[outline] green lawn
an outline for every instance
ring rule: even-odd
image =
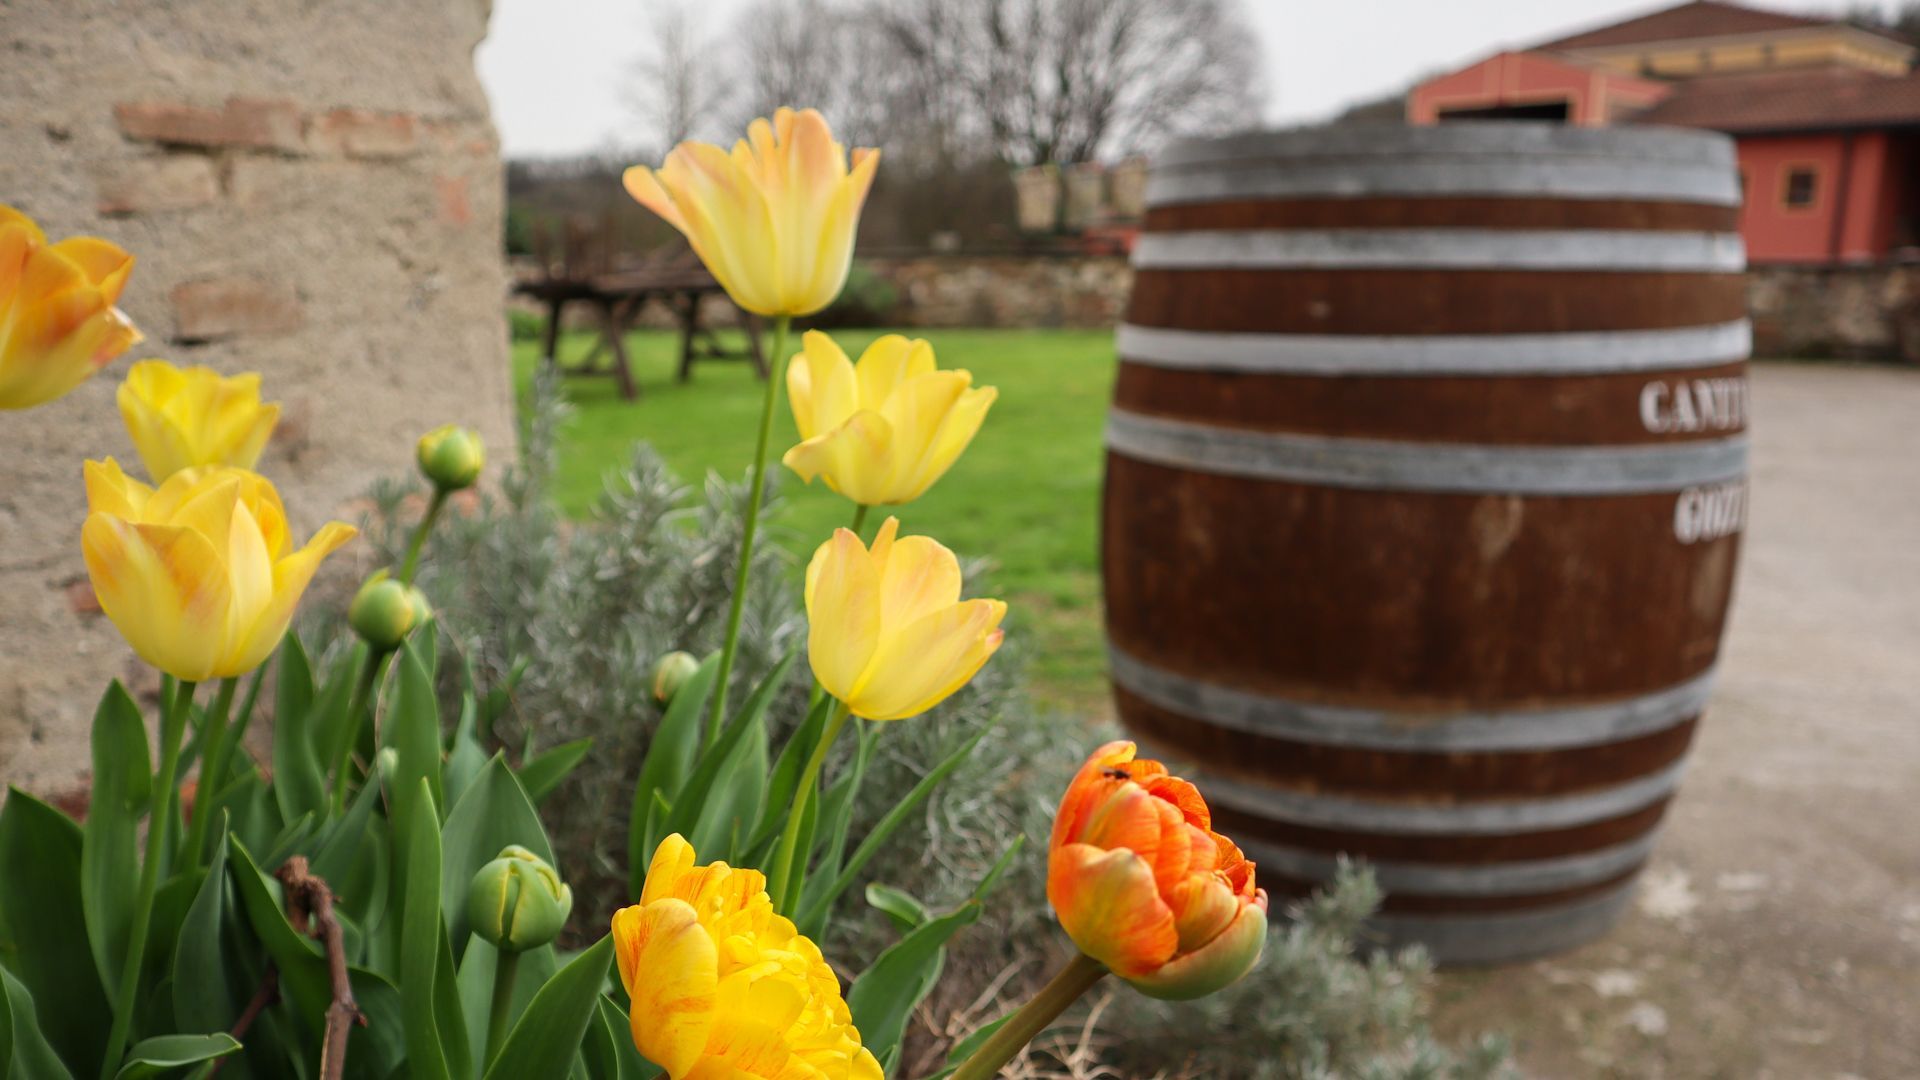
[[[1097,506],[1101,467],[1101,431],[1115,366],[1110,331],[939,330],[922,332],[934,344],[941,366],[972,370],[976,383],[999,387],[1000,395],[972,447],[929,493],[900,514],[905,532],[933,535],[965,558],[987,556],[996,563],[995,581],[1010,604],[1009,628],[1027,636],[1037,695],[1051,704],[1083,711],[1104,708],[1105,694],[1097,567]],[[675,338],[665,332],[639,332],[628,339],[642,389],[638,402],[622,401],[609,378],[568,379],[567,393],[579,412],[565,436],[557,494],[568,513],[584,514],[600,492],[603,473],[625,460],[631,441],[646,438],[686,480],[697,480],[709,470],[740,476],[751,454],[761,396],[749,364],[706,361],[687,385],[674,381]],[[806,487],[787,472],[785,526],[797,546],[809,549],[852,515],[850,505],[819,482]],[[524,387],[537,361],[537,345],[522,341],[514,346],[515,373]],[[775,431],[774,459],[798,437],[783,401]],[[853,357],[883,331],[846,331],[834,336]],[[582,357],[592,340],[581,333],[562,340],[561,359]]]

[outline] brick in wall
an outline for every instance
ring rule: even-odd
[[[307,130],[307,144],[314,151],[364,159],[389,159],[410,156],[421,148],[421,124],[410,114],[351,109],[335,109],[313,119]]]
[[[220,188],[213,162],[206,156],[194,154],[170,154],[163,156],[137,159],[117,165],[101,179],[96,207],[100,213],[114,215],[160,212],[187,209],[211,204],[219,198]]]
[[[271,282],[238,276],[195,280],[178,285],[168,294],[175,312],[175,341],[183,343],[205,342],[250,335],[284,334],[298,328],[304,321],[303,305],[291,288]]]
[[[284,100],[235,97],[216,110],[177,102],[123,102],[114,107],[115,118],[123,134],[130,138],[166,144],[211,148],[240,147],[299,154],[305,149],[303,113],[296,103]]]

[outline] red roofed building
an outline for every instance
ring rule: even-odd
[[[1906,41],[1830,20],[1764,11],[1711,0],[1698,0],[1518,51],[1505,52],[1415,86],[1408,99],[1407,120],[1414,124],[1493,119],[1555,120],[1584,126],[1663,124],[1721,130],[1736,137],[1746,203],[1741,224],[1751,263],[1821,264],[1882,262],[1905,249],[1920,249],[1920,73],[1914,70],[1916,48]]]

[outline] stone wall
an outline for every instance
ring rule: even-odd
[[[338,513],[376,477],[409,468],[412,438],[434,424],[457,420],[478,426],[501,458],[511,451],[512,421],[503,314],[502,173],[494,132],[471,59],[489,18],[487,0],[206,0],[177,4],[79,0],[13,0],[0,16],[0,200],[35,216],[50,235],[101,234],[139,259],[122,303],[148,340],[80,390],[39,410],[0,414],[0,779],[47,792],[73,783],[86,768],[87,719],[107,677],[152,683],[94,607],[77,541],[85,504],[79,476],[83,457],[132,456],[112,400],[128,362],[150,356],[263,373],[267,396],[286,405],[280,431],[259,468],[278,482],[300,535]]]
[[[1866,267],[1757,267],[1749,273],[1748,299],[1754,326],[1756,356],[1803,358],[1900,358],[1920,364],[1920,262],[1901,265]]]

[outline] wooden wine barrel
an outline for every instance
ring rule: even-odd
[[[1423,942],[1444,963],[1496,963],[1561,950],[1600,934],[1621,914],[1674,791],[1713,676],[1745,515],[1748,327],[1732,143],[1716,134],[1650,129],[1589,130],[1513,123],[1426,128],[1316,130],[1178,143],[1153,168],[1107,437],[1103,559],[1113,684],[1122,721],[1147,747],[1195,769],[1223,831],[1240,840],[1276,894],[1302,894],[1331,876],[1342,853],[1368,861],[1388,894],[1376,926],[1390,943]]]

